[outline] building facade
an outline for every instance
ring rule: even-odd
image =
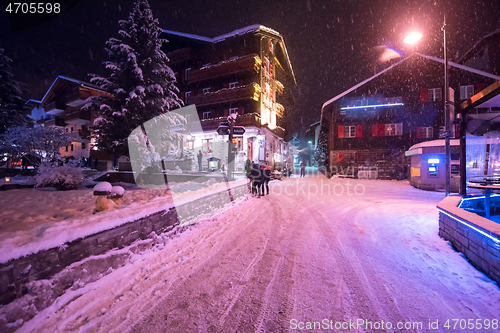
[[[246,160],[265,162],[272,166],[282,165],[292,158],[285,140],[286,134],[286,110],[291,106],[293,101],[290,90],[295,84],[295,79],[283,38],[278,32],[260,25],[254,25],[212,38],[166,30],[159,36],[169,41],[162,46],[169,59],[169,66],[174,71],[180,91],[180,97],[186,105],[196,105],[202,132],[193,132],[195,126],[189,126],[190,118],[188,122],[189,140],[184,144],[188,149],[199,150],[206,156],[210,156],[214,149],[222,149],[222,143],[228,140],[228,135],[219,135],[216,130],[221,122],[225,122],[229,115],[236,114],[236,126],[244,126],[245,134],[236,136],[232,139],[238,149],[235,158],[236,170],[241,170]],[[227,152],[221,151],[216,155],[223,156],[227,164]]]
[[[39,103],[39,107],[44,108],[44,113],[37,112],[36,114],[31,113],[36,125],[64,127],[66,131],[75,134],[75,140],[60,148],[60,153],[62,158],[88,159],[91,155],[93,141],[89,128],[93,123],[97,115],[90,111],[81,109],[88,97],[95,96],[109,95],[92,84],[62,76],[58,76],[42,99]]]
[[[444,128],[444,75],[443,60],[419,54],[414,54],[406,58],[398,60],[382,71],[331,99],[323,105],[321,130],[328,133],[328,144],[329,158],[326,169],[332,174],[342,174],[355,177],[402,178],[406,177],[408,170],[404,152],[417,143],[437,139]],[[450,62],[449,79],[450,87],[454,89],[453,97],[456,104],[472,96],[476,90],[497,80],[498,76]],[[452,136],[459,137],[458,125]],[[458,154],[452,154],[452,161],[460,158]]]

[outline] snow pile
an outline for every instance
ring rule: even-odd
[[[119,225],[139,219],[162,210],[167,210],[174,207],[173,194],[175,198],[175,205],[182,205],[221,191],[227,191],[227,184],[209,180],[204,183],[198,184],[193,182],[181,183],[172,185],[172,192],[163,186],[145,189],[134,185],[124,183],[120,184],[125,193],[119,206],[110,203],[111,207],[105,211],[93,214],[96,198],[93,194],[93,189],[82,189],[75,191],[58,192],[50,188],[38,189],[19,189],[0,192],[0,205],[3,209],[0,219],[0,227],[2,231],[0,235],[0,263],[44,250],[60,246],[68,242],[119,226]],[[102,181],[96,187],[112,190],[111,184]],[[232,187],[244,184],[245,180],[237,180],[228,184]]]
[[[112,185],[108,182],[100,182],[94,186],[93,191],[98,192],[111,192],[112,190]]]
[[[47,163],[42,163],[39,167],[38,173],[35,178],[37,187],[48,187],[50,186],[55,188],[58,190],[74,190],[83,183],[84,176],[81,168],[69,163],[59,166],[54,166]]]

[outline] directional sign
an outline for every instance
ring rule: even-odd
[[[218,134],[221,135],[229,135],[229,126],[219,126],[217,129]]]
[[[234,127],[233,128],[233,135],[243,135],[245,132],[245,128],[241,126],[236,126]]]

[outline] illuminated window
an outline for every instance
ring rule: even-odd
[[[188,104],[190,100],[191,92],[192,91],[189,91],[185,93],[185,103]]]
[[[207,88],[203,88],[203,94],[206,94],[210,92],[211,88],[209,87]]]
[[[211,118],[211,111],[207,111],[209,112],[203,112],[203,119],[207,119]]]
[[[235,88],[238,86],[238,82],[231,82],[230,84],[229,82],[229,87],[230,89]]]
[[[229,110],[229,114],[238,114],[238,108],[230,108]]]
[[[189,76],[191,69],[192,68],[186,68],[185,71],[185,80],[189,80]]]
[[[403,134],[402,131],[403,124],[401,123],[396,123],[392,124],[385,124],[385,136],[399,136]]]

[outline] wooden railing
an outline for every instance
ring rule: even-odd
[[[198,106],[202,106],[212,104],[227,102],[245,99],[251,99],[258,100],[259,96],[258,92],[260,89],[256,83],[245,86],[236,88],[227,89],[223,89],[212,93],[203,94],[205,95],[190,96],[189,101],[190,104],[194,104]]]
[[[258,72],[260,69],[261,61],[258,55],[253,54],[236,59],[227,61],[226,61],[200,69],[190,71],[187,80],[194,82],[205,80],[210,78],[214,78],[230,74],[247,71],[252,71]]]

